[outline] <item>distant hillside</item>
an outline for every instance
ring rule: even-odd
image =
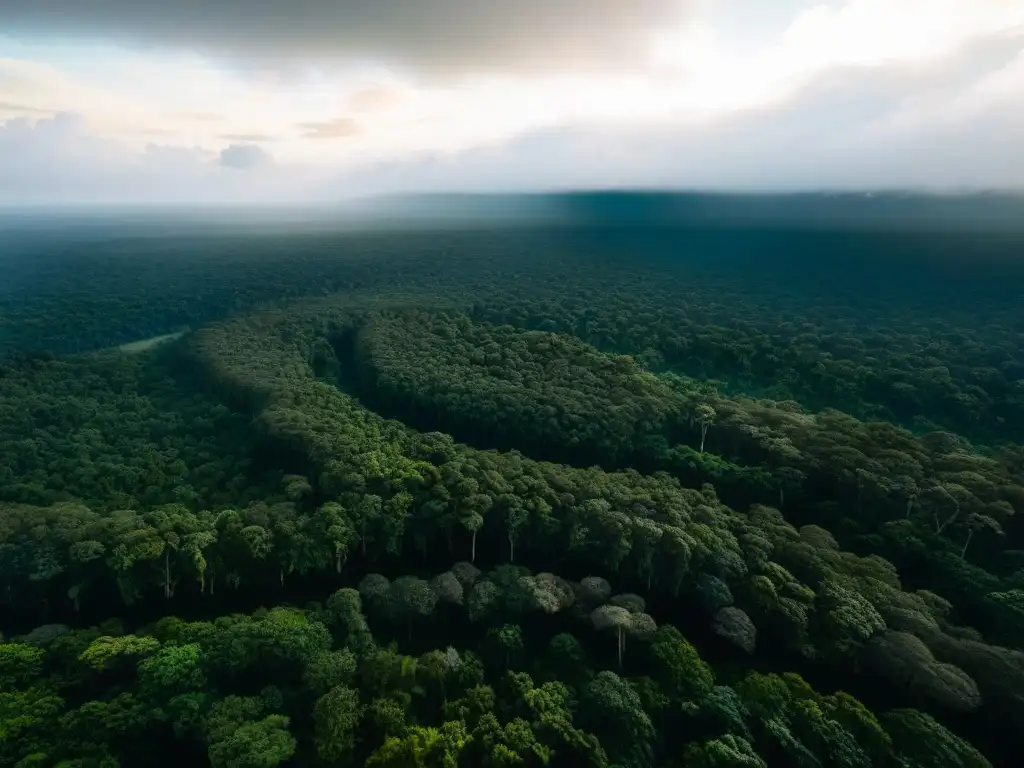
[[[880,193],[720,194],[632,191],[585,191],[550,194],[429,194],[381,196],[354,201],[344,206],[345,215],[363,218],[456,221],[482,221],[559,222],[584,225],[611,224],[630,226],[774,226],[825,227],[841,226],[928,229],[971,228],[1024,230],[1024,195],[985,193],[946,196],[888,192]]]

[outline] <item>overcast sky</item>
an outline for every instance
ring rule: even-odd
[[[82,0],[2,0],[0,18],[0,203],[324,201],[368,193],[417,190],[513,190],[622,186],[733,189],[1024,188],[1024,2],[1017,0],[596,0]]]

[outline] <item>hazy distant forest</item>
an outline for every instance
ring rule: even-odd
[[[569,766],[581,768],[973,768],[1024,765],[1024,235],[1004,233],[746,227],[518,226],[414,231],[145,233],[108,228],[16,231],[0,248],[0,765],[33,768],[352,766],[418,768]]]

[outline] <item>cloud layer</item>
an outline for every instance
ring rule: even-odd
[[[477,0],[428,0],[399,8],[398,2],[275,3],[173,4],[156,14],[150,0],[123,7],[113,0],[98,0],[86,11],[63,0],[18,0],[0,5],[0,28],[23,36],[0,38],[0,201],[320,201],[390,191],[469,190],[491,191],[625,186],[730,189],[1024,188],[1024,7],[1019,0],[843,0],[800,9],[796,0],[744,16],[742,0],[657,0],[631,4],[600,0],[497,5]],[[299,74],[280,63],[301,60],[322,65]],[[652,45],[656,25],[685,14],[688,24],[664,27]],[[736,35],[735,24],[760,24],[760,37],[744,26]],[[99,38],[119,43],[111,48],[84,42]],[[212,59],[182,52],[189,48],[210,52]],[[343,58],[361,65],[331,69]],[[386,66],[397,61],[409,68],[406,74]],[[152,42],[167,54],[142,52]],[[225,67],[228,58],[248,67]]]
[[[651,33],[678,25],[684,14],[683,0],[515,0],[293,0],[289,2],[234,0],[178,0],[170,3],[159,0],[11,0],[0,5],[0,28],[16,35],[88,36],[145,46],[160,45],[185,48],[212,55],[276,63],[287,61],[322,63],[336,61],[393,65],[422,75],[487,70],[604,69],[645,58]]]
[[[255,145],[233,144],[219,153],[199,147],[150,143],[140,152],[128,151],[118,143],[92,135],[81,117],[63,113],[33,122],[23,118],[0,124],[0,205],[122,203],[295,202],[309,199],[302,190],[314,176],[282,172],[275,167],[268,152]]]
[[[251,170],[269,165],[272,161],[270,154],[258,145],[250,144],[231,144],[219,153],[219,164],[223,167],[238,170]]]
[[[1012,95],[1024,80],[1024,37],[979,45],[931,68],[851,68],[822,74],[784,103],[745,110],[705,122],[626,127],[576,126],[534,132],[503,144],[442,157],[425,155],[411,161],[376,164],[346,175],[336,189],[367,189],[374,192],[443,190],[466,191],[628,187],[696,188],[729,190],[928,189],[1024,189],[1024,103]]]

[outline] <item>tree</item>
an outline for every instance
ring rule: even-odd
[[[162,713],[143,702],[130,693],[124,692],[105,700],[94,700],[88,701],[62,715],[59,721],[57,732],[61,735],[60,743],[70,753],[83,756],[101,754],[113,749],[130,758],[139,759],[146,750],[146,742],[152,728],[157,724]]]
[[[700,428],[700,436],[699,453],[703,454],[706,437],[709,427],[714,424],[717,415],[715,410],[710,404],[702,403],[696,406],[693,417]]]
[[[334,765],[346,764],[352,761],[362,711],[357,691],[343,685],[336,685],[317,700],[313,710],[313,717],[315,733],[314,738],[318,756],[327,763]]]
[[[652,666],[652,676],[661,683],[665,692],[673,701],[684,702],[694,702],[699,701],[709,694],[714,684],[714,678],[710,667],[702,661],[693,646],[672,626],[663,626],[654,635],[649,650]]]
[[[901,709],[882,714],[879,720],[892,739],[893,750],[901,765],[914,766],[933,766],[937,768],[991,768],[989,761],[967,742],[951,732],[925,713],[909,709]]]
[[[427,581],[411,576],[398,577],[391,585],[390,596],[392,615],[395,621],[405,624],[409,637],[411,638],[413,624],[417,621],[425,619],[431,616],[436,606],[438,597]]]
[[[865,661],[870,669],[908,687],[912,691],[951,709],[959,711],[971,711],[981,704],[981,695],[975,681],[962,670],[954,665],[937,661],[930,650],[919,638],[904,632],[887,631],[872,638],[864,648]]]
[[[528,510],[523,507],[516,501],[511,501],[507,504],[505,513],[506,521],[507,538],[509,545],[509,563],[515,563],[515,545],[520,531],[525,525],[528,520]]]
[[[489,495],[478,493],[472,493],[460,504],[459,521],[471,534],[471,563],[475,562],[477,535],[484,522],[484,516],[493,504],[493,500]]]
[[[696,768],[768,768],[768,764],[757,754],[753,746],[744,738],[731,734],[725,734],[717,739],[688,745],[684,753],[684,764]]]
[[[367,768],[457,768],[461,754],[468,744],[472,743],[472,736],[467,733],[465,723],[459,722],[444,722],[440,728],[413,726],[408,729],[403,737],[393,737],[386,740],[383,745],[371,754],[365,764]]]
[[[638,562],[638,570],[641,576],[646,579],[647,589],[650,591],[655,571],[655,559],[658,543],[664,534],[664,529],[654,521],[640,517],[633,520],[632,530],[633,536],[631,551],[636,554]]]
[[[697,592],[701,604],[712,615],[722,608],[733,605],[734,598],[731,590],[726,582],[714,575],[703,573],[697,580]]]
[[[208,754],[212,768],[273,768],[288,761],[296,750],[296,741],[288,730],[289,718],[281,715],[270,715],[259,720],[240,724],[225,738],[210,744]]]
[[[818,588],[816,599],[820,621],[821,633],[828,644],[842,655],[850,655],[858,651],[871,637],[885,630],[886,625],[880,614],[866,597],[855,589],[846,587],[833,579],[826,579]]]
[[[29,687],[23,690],[11,690],[5,686],[0,693],[0,762],[12,765],[19,765],[18,760],[27,755],[52,750],[52,734],[60,732],[60,716],[65,706],[64,700],[48,689],[38,686]]]
[[[499,587],[490,581],[483,581],[475,584],[469,597],[468,606],[468,613],[471,621],[475,622],[483,620],[492,614],[498,607],[501,596]]]
[[[559,677],[574,685],[590,674],[586,650],[575,636],[569,633],[560,633],[553,637],[550,643],[551,662],[554,670],[558,670]]]
[[[364,577],[359,583],[358,592],[363,602],[367,604],[372,611],[381,616],[391,618],[394,607],[390,580],[381,574],[371,573]]]
[[[503,726],[493,714],[488,713],[482,717],[472,732],[473,749],[478,755],[479,764],[492,768],[538,762],[543,765],[549,764],[552,757],[552,751],[537,740],[529,722],[521,718],[515,718]]]
[[[747,614],[739,608],[729,606],[719,609],[713,618],[713,630],[715,634],[729,641],[749,654],[754,652],[756,644],[756,627]]]
[[[103,669],[109,665],[116,659],[128,656],[146,656],[156,652],[161,645],[155,638],[133,635],[125,635],[118,637],[102,636],[93,641],[87,649],[80,654],[79,659],[88,665],[96,669]]]
[[[508,624],[503,625],[503,626],[490,630],[488,634],[500,649],[503,655],[506,667],[511,667],[513,657],[523,649],[523,639],[520,625]]]
[[[456,605],[463,605],[465,596],[463,586],[455,574],[450,571],[435,576],[429,583],[437,596],[439,601]]]
[[[8,690],[32,686],[39,678],[42,672],[46,654],[42,649],[31,645],[16,642],[6,643],[0,642],[0,690]]]
[[[323,651],[313,656],[307,664],[303,677],[304,682],[315,696],[320,696],[332,689],[350,682],[356,670],[356,657],[350,649],[345,648],[337,651]]]
[[[734,689],[730,687],[718,685],[713,687],[699,702],[698,717],[699,721],[708,732],[718,735],[733,734],[741,736],[749,742],[752,738],[746,722],[749,712]]]
[[[516,587],[509,592],[514,593],[526,593],[514,598],[511,602],[518,606],[514,612],[521,613],[530,610],[539,610],[548,614],[553,614],[566,609],[573,605],[576,597],[571,583],[551,573],[540,573],[533,576],[522,576],[518,578]]]
[[[968,532],[965,542],[960,554],[960,558],[965,558],[966,553],[975,534],[979,532],[988,532],[997,536],[1003,536],[1004,532],[998,521],[989,516],[976,513],[972,513],[967,518],[966,525]]]
[[[332,594],[326,602],[326,615],[331,627],[343,640],[347,648],[358,654],[368,652],[374,645],[372,636],[365,617],[362,612],[362,599],[359,592],[351,588],[343,588]]]
[[[392,698],[377,698],[371,704],[368,710],[369,717],[380,733],[387,739],[400,736],[406,730],[406,711],[404,705]]]
[[[621,670],[622,665],[626,638],[633,625],[633,615],[624,608],[612,605],[603,605],[595,609],[591,614],[590,618],[596,629],[600,631],[611,631],[616,635],[618,663]]]
[[[384,500],[376,494],[366,494],[360,500],[354,509],[354,516],[359,537],[363,557],[366,558],[368,542],[371,541],[373,528],[382,519],[384,512]]]
[[[581,607],[588,611],[590,611],[606,602],[611,596],[612,591],[609,582],[601,577],[589,576],[583,578],[575,589],[577,600]]]
[[[355,541],[360,538],[345,510],[341,505],[335,502],[329,502],[319,508],[316,514],[326,539],[330,544],[336,572],[340,574],[344,563]],[[303,476],[303,480],[308,487],[308,482]]]
[[[203,654],[200,645],[196,643],[169,645],[162,648],[153,655],[139,662],[139,672],[140,690],[145,692],[157,701],[167,701],[175,695],[203,689],[206,683],[206,677],[203,667]]]
[[[581,698],[580,713],[583,725],[601,736],[602,743],[608,751],[609,757],[622,765],[634,768],[653,765],[653,746],[656,736],[656,731],[648,715],[644,712],[640,699],[628,683],[613,672],[601,670],[588,684]]]
[[[463,586],[464,594],[468,595],[471,591],[480,575],[481,571],[472,564],[464,561],[458,561],[451,567],[451,571]]]

